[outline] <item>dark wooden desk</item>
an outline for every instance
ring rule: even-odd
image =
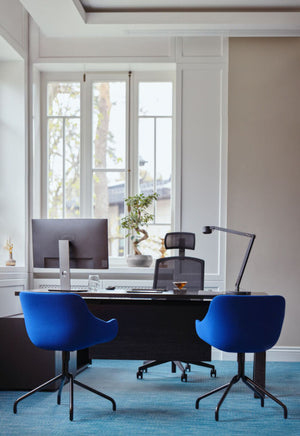
[[[119,321],[119,333],[115,340],[106,344],[101,344],[90,349],[91,358],[114,359],[163,360],[190,362],[211,361],[211,347],[197,336],[195,328],[195,320],[205,318],[211,299],[221,293],[203,292],[180,294],[168,293],[148,294],[117,292],[104,292],[98,293],[81,293],[92,313],[101,318],[107,320],[114,317]],[[265,353],[254,353],[253,375],[254,381],[265,387]]]
[[[107,320],[113,317],[118,320],[119,332],[114,341],[90,348],[91,357],[115,359],[164,360],[198,361],[205,360],[211,360],[211,347],[198,338],[195,329],[195,319],[203,319],[209,307],[209,301],[185,299],[151,298],[129,298],[123,297],[107,299],[99,297],[86,300],[89,308],[92,313],[101,318]]]

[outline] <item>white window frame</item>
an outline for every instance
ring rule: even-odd
[[[138,93],[139,82],[172,82],[173,86],[172,143],[172,179],[171,226],[173,230],[179,225],[175,220],[175,205],[178,195],[175,191],[175,175],[176,163],[175,148],[176,116],[175,111],[176,103],[175,98],[176,92],[175,71],[144,71],[142,72],[132,72],[130,81],[128,72],[95,72],[91,73],[43,72],[41,76],[41,187],[41,217],[47,218],[48,188],[47,173],[48,169],[47,128],[47,83],[50,81],[79,82],[81,87],[80,134],[80,143],[81,147],[80,158],[80,217],[92,217],[92,211],[92,96],[92,83],[102,81],[125,81],[127,98],[126,117],[128,130],[126,134],[126,160],[125,164],[126,180],[126,187],[125,196],[132,195],[138,192]],[[126,256],[120,258],[116,257],[110,257],[110,267],[119,266],[125,266]],[[125,240],[126,250],[128,254],[129,240]]]
[[[48,198],[48,155],[47,132],[47,86],[48,82],[62,81],[63,82],[79,82],[81,87],[80,98],[80,143],[81,147],[80,158],[80,179],[83,175],[81,172],[83,168],[83,164],[82,160],[83,156],[83,152],[82,148],[83,142],[83,95],[82,91],[83,75],[79,73],[42,73],[41,80],[41,153],[41,218],[47,218]],[[80,194],[80,203],[83,197],[82,187],[81,185]]]

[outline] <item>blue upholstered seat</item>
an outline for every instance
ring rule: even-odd
[[[57,380],[62,379],[57,399],[59,405],[63,386],[66,381],[70,381],[70,420],[73,420],[73,383],[89,390],[111,401],[113,405],[113,410],[116,410],[116,405],[114,400],[106,395],[74,379],[73,375],[69,371],[69,365],[70,351],[73,351],[87,348],[93,345],[110,341],[115,338],[118,332],[118,325],[117,320],[113,319],[106,322],[94,316],[89,310],[84,300],[78,295],[71,293],[27,292],[20,292],[20,298],[24,316],[26,329],[29,337],[33,344],[40,348],[48,350],[62,350],[62,364],[63,370],[61,374],[48,381],[19,398],[14,404],[14,413],[17,412],[17,403]]]
[[[284,411],[284,417],[287,418],[287,409],[285,405],[255,382],[246,376],[244,371],[245,353],[254,352],[263,352],[273,347],[278,340],[280,335],[285,313],[285,299],[281,296],[220,295],[214,298],[205,317],[202,321],[196,320],[195,324],[197,333],[200,338],[214,347],[223,351],[238,353],[238,374],[233,377],[231,382],[205,394],[199,397],[196,402],[196,408],[198,408],[200,400],[210,395],[223,389],[226,389],[216,409],[215,417],[218,421],[219,409],[230,389],[237,381],[241,380],[260,397],[262,408],[264,405],[264,395],[266,395],[283,407]]]
[[[71,351],[83,349],[99,343],[109,342],[116,337],[118,330],[118,322],[114,319],[107,322],[95,317],[89,310],[85,301],[78,295],[70,293],[20,292],[20,298],[25,320],[26,329],[29,337],[33,344],[43,349]]]

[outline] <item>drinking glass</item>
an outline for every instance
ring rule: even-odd
[[[88,290],[91,292],[96,292],[100,290],[100,282],[99,275],[89,275],[88,280]]]

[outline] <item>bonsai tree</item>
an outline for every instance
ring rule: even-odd
[[[143,227],[148,225],[154,219],[154,215],[146,211],[154,200],[158,200],[158,194],[154,192],[153,194],[146,196],[142,193],[134,196],[129,196],[125,201],[127,207],[128,213],[125,217],[121,219],[121,227],[129,231],[126,237],[130,235],[133,242],[134,255],[142,255],[138,247],[141,241],[146,240],[149,236],[147,231]]]

